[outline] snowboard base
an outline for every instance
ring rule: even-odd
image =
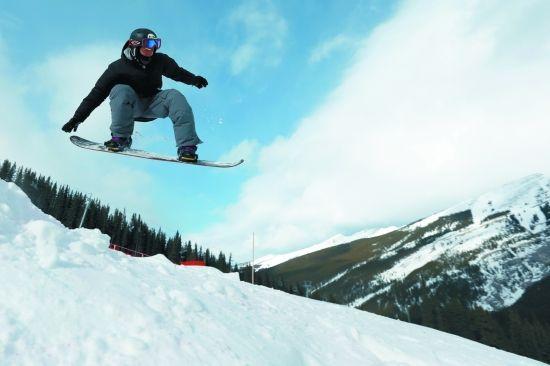
[[[129,148],[119,152],[110,151],[106,148],[103,143],[99,143],[87,140],[75,135],[70,136],[70,141],[75,145],[81,148],[97,151],[115,154],[137,157],[141,158],[171,162],[183,164],[205,166],[221,168],[228,168],[237,166],[245,161],[242,159],[236,162],[219,162],[215,161],[199,160],[196,162],[187,162],[178,160],[177,157],[173,157],[165,156],[154,153]]]

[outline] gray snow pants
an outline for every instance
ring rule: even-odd
[[[196,145],[202,143],[196,134],[194,117],[193,112],[185,97],[178,91],[174,89],[163,90],[151,97],[147,98],[140,98],[131,86],[121,84],[117,84],[112,89],[110,93],[110,102],[112,121],[110,128],[112,135],[118,137],[130,137],[133,133],[135,121],[150,121],[157,118],[162,118],[169,117],[173,123],[175,138],[177,147]]]

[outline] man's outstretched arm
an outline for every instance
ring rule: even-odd
[[[115,83],[113,70],[109,67],[100,77],[91,91],[83,100],[77,109],[74,115],[61,129],[66,132],[76,131],[79,124],[83,122],[92,112],[96,108],[106,99]]]
[[[167,55],[163,54],[163,75],[176,81],[179,81],[189,85],[192,85],[200,89],[207,86],[208,84],[207,80],[204,77],[195,75],[192,73],[179,66],[172,58]]]

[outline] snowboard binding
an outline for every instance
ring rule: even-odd
[[[112,136],[111,140],[105,142],[104,145],[108,150],[114,152],[118,152],[131,148],[132,141],[131,137],[120,137]]]
[[[195,163],[198,159],[198,155],[196,153],[197,147],[195,146],[180,146],[178,149],[178,160],[185,162]]]

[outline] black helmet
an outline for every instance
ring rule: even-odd
[[[149,29],[145,28],[139,28],[132,31],[132,32],[129,39],[132,40],[141,41],[144,39],[156,39],[158,38],[155,32]]]
[[[161,39],[157,37],[156,33],[150,29],[144,28],[140,28],[135,30],[131,34],[128,43],[131,48],[143,47],[157,50],[161,45]]]
[[[138,61],[141,64],[145,65],[149,63],[152,56],[156,50],[160,48],[161,44],[161,39],[157,37],[156,33],[150,29],[144,28],[138,28],[131,32],[130,37],[125,46],[131,48],[131,54],[133,59]]]

